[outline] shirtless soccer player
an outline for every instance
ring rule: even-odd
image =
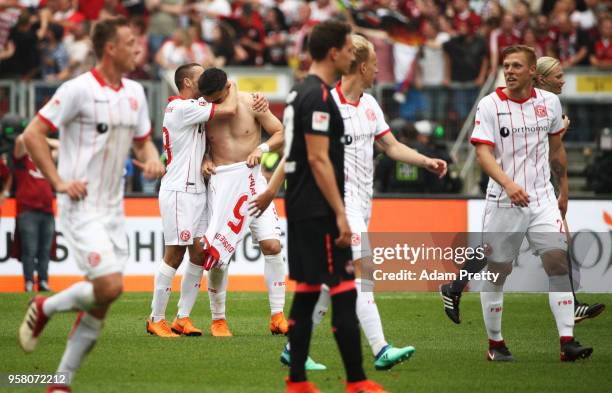
[[[562,218],[567,207],[568,190],[566,153],[560,136],[564,129],[559,98],[555,94],[532,87],[536,69],[536,55],[531,47],[517,45],[508,47],[502,53],[506,87],[500,87],[479,102],[471,141],[475,146],[478,163],[490,178],[486,196],[487,201],[483,218],[483,243],[488,250],[487,271],[500,274],[495,281],[485,281],[481,294],[482,309],[489,345],[487,359],[493,361],[509,361],[514,359],[502,337],[503,285],[512,268],[512,262],[519,253],[523,239],[527,238],[531,248],[541,257],[543,267],[548,276],[549,288],[549,305],[555,320],[560,338],[560,361],[571,361],[589,357],[594,349],[580,345],[573,337],[574,321],[574,304],[567,260],[567,241],[562,229]],[[559,182],[560,196],[557,202],[551,180],[551,171]]]
[[[277,150],[283,147],[284,140],[282,123],[268,110],[264,112],[258,112],[252,109],[253,94],[238,92],[238,105],[236,115],[227,119],[215,119],[207,124],[207,137],[209,142],[212,162],[206,172],[209,176],[219,167],[245,162],[250,168],[259,165],[263,153]],[[285,297],[285,264],[281,254],[280,229],[277,215],[274,206],[270,206],[261,217],[253,220],[250,225],[253,240],[258,242],[265,259],[264,276],[268,290],[271,312],[270,331],[274,334],[287,334],[288,328],[283,312]],[[230,336],[231,334],[226,322],[225,307],[227,280],[227,268],[213,268],[208,273],[208,288],[212,317],[211,333],[215,336]],[[227,75],[220,69],[213,68],[205,71],[199,82],[200,92],[209,103],[224,103],[228,96]],[[264,176],[258,176],[255,187],[257,190],[264,191],[267,185]],[[261,143],[261,127],[271,136],[266,143]]]
[[[344,202],[349,225],[353,233],[353,240],[360,239],[352,242],[352,251],[359,278],[355,280],[357,287],[357,316],[374,355],[374,364],[376,369],[385,370],[410,357],[415,349],[411,346],[396,349],[385,340],[380,317],[373,295],[374,283],[369,278],[372,273],[367,271],[370,254],[367,238],[361,235],[367,232],[371,213],[371,204],[373,192],[374,155],[373,149],[375,145],[395,160],[422,167],[440,176],[445,175],[447,166],[445,161],[426,157],[397,141],[385,121],[383,112],[373,96],[364,92],[373,86],[377,71],[377,58],[372,44],[362,36],[353,34],[352,38],[355,49],[355,59],[352,63],[349,74],[343,76],[331,93],[344,120],[345,138],[344,165],[345,183]],[[328,287],[323,286],[313,317],[313,324],[318,325],[328,309],[330,300]],[[276,194],[277,188],[272,192],[264,193],[254,203],[268,203],[272,199],[263,200]],[[289,365],[289,351],[286,347],[281,356],[281,362]],[[307,360],[306,368],[311,369],[319,369]],[[271,181],[270,187],[279,186]]]
[[[131,145],[138,160],[134,164],[141,169],[146,179],[163,176],[164,168],[159,159],[159,154],[150,138],[151,126],[143,86],[121,76],[134,69],[139,50],[126,18],[109,18],[99,22],[94,26],[91,39],[98,63],[92,70],[64,83],[26,128],[24,138],[27,149],[36,165],[58,193],[59,222],[71,254],[87,278],[48,298],[38,296],[31,302],[19,331],[19,343],[26,352],[34,351],[45,325],[55,313],[78,311],[78,315],[57,371],[69,376],[63,385],[47,387],[47,393],[71,392],[68,384],[98,339],[109,307],[122,293],[122,273],[128,258],[128,247],[123,206],[123,170]],[[59,167],[55,168],[45,136],[52,130],[59,130]],[[115,361],[119,371],[121,362],[117,353]]]
[[[158,265],[155,276],[151,315],[147,323],[147,332],[162,337],[176,337],[180,334],[192,336],[201,336],[202,332],[194,326],[189,316],[199,292],[203,269],[204,255],[199,241],[206,229],[206,190],[201,170],[206,145],[205,123],[215,118],[225,118],[236,115],[237,100],[235,84],[230,88],[228,98],[221,104],[208,103],[201,98],[198,88],[198,81],[204,70],[197,62],[179,66],[175,73],[175,83],[180,95],[170,97],[164,116],[162,131],[167,158],[166,173],[162,179],[159,195],[159,203],[164,233],[165,248],[163,261]],[[182,278],[180,299],[178,305],[178,314],[170,328],[165,319],[166,307],[170,296],[173,279],[187,249],[189,250],[189,260]]]

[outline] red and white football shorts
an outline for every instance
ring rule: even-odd
[[[195,238],[199,238],[203,236],[207,228],[207,197],[206,193],[191,193],[167,190],[160,190],[159,195],[159,205],[161,214],[165,245],[179,245],[184,246],[193,244]]]

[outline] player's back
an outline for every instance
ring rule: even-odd
[[[206,146],[204,122],[210,119],[214,114],[214,104],[207,103],[204,99],[184,99],[178,96],[171,96],[165,110],[162,129],[164,146],[167,157],[167,171],[162,180],[160,189],[196,193],[205,192],[205,186],[200,169]]]
[[[84,202],[78,204],[79,208],[96,209],[122,209],[123,199],[123,174],[126,161],[133,140],[144,140],[150,135],[151,127],[147,103],[143,88],[138,82],[123,78],[119,89],[108,86],[96,70],[92,70],[62,84],[53,97],[39,112],[39,116],[53,129],[59,129],[60,142],[58,172],[62,179],[87,181],[88,195]],[[65,193],[57,196],[60,205],[70,204],[76,206]]]
[[[344,128],[341,115],[332,97],[329,89],[319,77],[310,74],[303,81],[292,89],[287,98],[283,121],[285,129],[285,154],[287,158],[285,169],[287,175],[286,208],[288,219],[293,220],[333,215],[331,208],[322,194],[316,183],[308,161],[305,134],[320,135],[329,137],[329,154],[334,170],[338,187],[341,193],[344,194],[344,145],[342,141],[344,133]]]

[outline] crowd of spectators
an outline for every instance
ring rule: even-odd
[[[392,86],[398,114],[411,121],[426,119],[455,124],[454,131],[463,122],[473,105],[478,92],[489,75],[498,69],[502,49],[515,43],[525,43],[535,48],[538,54],[558,57],[564,66],[589,65],[602,69],[612,69],[612,25],[610,1],[602,0],[330,0],[111,0],[0,0],[0,78],[42,79],[49,81],[63,81],[81,73],[93,64],[93,53],[87,34],[93,22],[108,15],[123,15],[129,17],[141,50],[138,69],[130,76],[139,79],[159,79],[172,72],[179,63],[194,62],[222,67],[229,65],[254,66],[271,65],[291,67],[299,78],[307,70],[309,63],[305,42],[309,31],[317,22],[334,17],[345,18],[374,43],[379,59],[378,81]]]

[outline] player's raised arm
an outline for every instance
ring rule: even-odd
[[[558,201],[559,209],[564,218],[567,211],[569,191],[567,172],[567,159],[561,133],[554,135],[549,135],[549,159],[553,182],[558,187],[559,193]]]
[[[445,160],[431,158],[424,155],[409,147],[404,144],[399,142],[391,132],[387,132],[375,142],[377,147],[383,151],[388,156],[394,160],[421,167],[426,169],[431,172],[436,174],[441,178],[447,173],[447,164]]]

